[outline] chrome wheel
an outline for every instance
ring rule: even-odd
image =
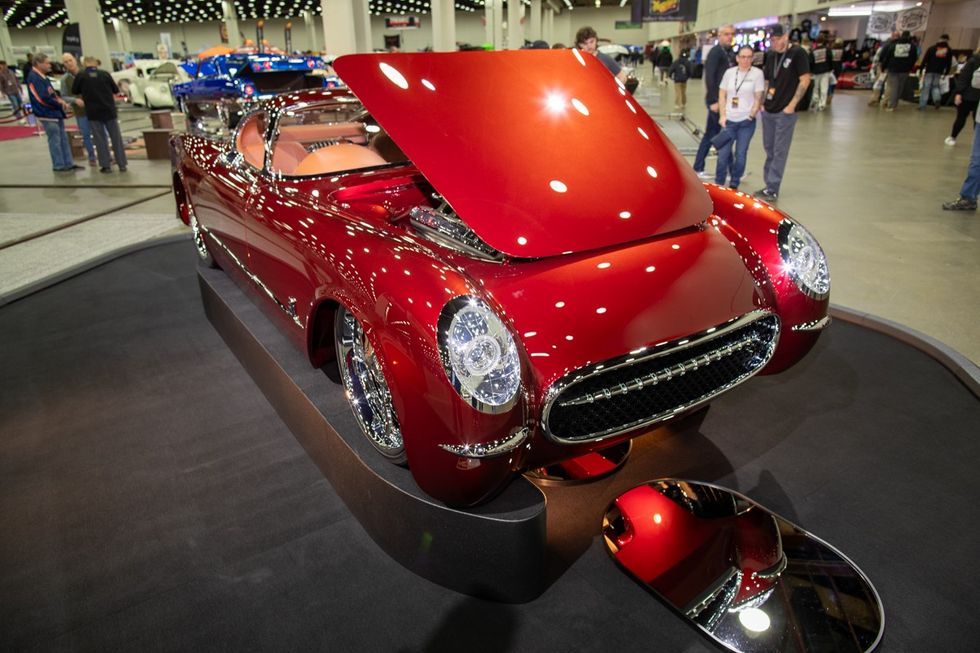
[[[335,332],[338,366],[347,397],[356,418],[365,436],[381,454],[397,463],[404,462],[405,458],[403,442],[397,417],[392,403],[390,390],[385,380],[376,352],[366,336],[360,323],[347,309],[339,307],[335,321]]]

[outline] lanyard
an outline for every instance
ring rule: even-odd
[[[772,78],[774,83],[782,69],[782,65],[786,57],[789,52],[789,47],[787,50],[783,52],[781,56],[776,63],[773,73]]]
[[[747,71],[741,82],[738,82],[738,70],[736,69],[734,76],[735,85],[734,95],[738,95],[741,85],[743,85],[751,71],[751,69]]]

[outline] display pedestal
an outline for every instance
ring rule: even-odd
[[[390,556],[410,570],[438,584],[460,592],[507,602],[523,602],[538,596],[546,586],[545,561],[545,500],[541,492],[525,479],[516,479],[490,504],[466,511],[451,509],[429,498],[415,483],[409,470],[381,459],[360,432],[340,384],[331,380],[323,370],[312,368],[309,362],[223,271],[202,268],[198,269],[202,299],[208,318],[292,432],[372,539]]]
[[[223,271],[199,267],[198,274],[203,303],[208,318],[286,424],[372,539],[390,556],[410,570],[435,583],[465,594],[506,602],[525,602],[538,596],[584,552],[599,533],[605,508],[616,496],[645,481],[683,471],[692,459],[705,464],[703,453],[693,457],[685,448],[696,445],[697,418],[636,438],[627,462],[614,474],[590,483],[568,486],[549,484],[537,487],[525,478],[517,478],[490,503],[466,510],[452,509],[434,500],[418,488],[409,470],[384,461],[361,433],[339,383],[327,376],[333,365],[320,369],[311,368],[309,361]],[[674,440],[680,430],[683,439]]]

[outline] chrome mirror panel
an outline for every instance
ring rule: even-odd
[[[720,645],[729,650],[747,653],[859,651],[873,651],[882,637],[884,618],[879,596],[865,575],[842,552],[742,495],[713,485],[665,478],[640,485],[619,496],[607,509],[603,522],[604,543],[614,559],[630,575]]]

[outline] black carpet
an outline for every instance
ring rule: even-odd
[[[517,650],[715,651],[714,647],[618,570],[597,541],[541,597],[525,605],[503,605],[472,599],[419,579],[383,554],[359,527],[204,317],[198,293],[193,247],[188,241],[132,254],[0,309],[0,650],[237,650],[494,651]],[[713,404],[699,433],[686,474],[737,489],[840,548],[868,574],[882,596],[887,616],[883,651],[972,651],[980,625],[976,584],[980,574],[977,519],[980,404],[950,373],[923,354],[884,336],[838,321],[804,362],[783,376],[756,378]]]

